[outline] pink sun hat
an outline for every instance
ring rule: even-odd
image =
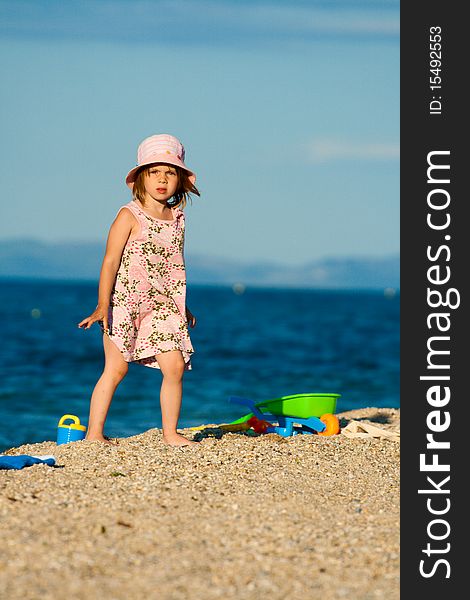
[[[187,167],[184,162],[185,154],[185,150],[181,142],[174,136],[167,134],[160,134],[150,136],[142,141],[138,148],[137,155],[137,166],[130,170],[126,177],[126,183],[130,189],[132,189],[136,178],[137,173],[141,167],[156,163],[163,163],[175,165],[180,167],[188,172],[190,181],[194,185],[196,178],[196,174]]]

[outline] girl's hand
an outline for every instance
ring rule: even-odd
[[[196,325],[196,318],[190,311],[188,307],[186,307],[186,316],[188,323],[188,325],[192,328],[194,328]]]
[[[108,307],[98,305],[94,312],[88,317],[81,321],[78,325],[79,328],[89,329],[93,323],[101,321],[103,322],[103,327],[107,332],[108,328]]]

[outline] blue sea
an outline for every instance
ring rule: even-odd
[[[192,361],[193,370],[185,373],[183,403],[179,426],[184,427],[217,422],[231,422],[247,411],[228,402],[230,395],[239,395],[259,401],[295,393],[316,392],[339,393],[337,412],[364,407],[399,407],[399,295],[386,295],[379,291],[332,291],[246,288],[243,293],[238,289],[193,285],[188,288],[187,304],[199,322],[190,332],[195,352]],[[73,282],[2,280],[0,284],[0,302],[3,337],[0,353],[3,374],[0,380],[0,452],[13,446],[55,439],[59,417],[67,413],[79,416],[83,424],[87,423],[90,394],[103,368],[102,338],[97,324],[87,331],[78,329],[77,323],[94,310],[97,300],[97,283]],[[159,396],[161,371],[133,364],[113,398],[104,433],[112,437],[131,436],[161,425]]]

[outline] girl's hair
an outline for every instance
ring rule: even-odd
[[[188,172],[180,167],[175,165],[169,165],[176,170],[178,178],[178,185],[175,193],[167,202],[169,206],[173,208],[180,206],[183,210],[186,205],[188,200],[192,201],[190,194],[194,194],[200,196],[200,193],[194,184],[189,179]],[[145,204],[145,195],[144,178],[148,175],[148,171],[155,165],[147,165],[138,171],[133,186],[133,195],[134,199],[138,199],[142,204]]]

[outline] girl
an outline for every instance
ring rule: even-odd
[[[110,230],[100,275],[98,305],[93,313],[78,324],[80,328],[89,329],[94,322],[99,322],[102,329],[105,358],[104,370],[93,391],[86,439],[110,443],[103,433],[106,416],[116,388],[128,371],[128,363],[133,361],[162,371],[160,398],[164,443],[175,447],[195,444],[176,432],[182,401],[182,380],[184,371],[191,369],[191,356],[194,351],[189,337],[188,323],[192,329],[196,324],[196,319],[186,306],[186,281],[183,251],[185,223],[183,211],[190,193],[200,195],[195,185],[196,175],[184,164],[185,150],[180,141],[171,135],[161,134],[146,138],[138,147],[137,166],[127,174],[126,183],[133,192],[133,200],[120,208]]]

